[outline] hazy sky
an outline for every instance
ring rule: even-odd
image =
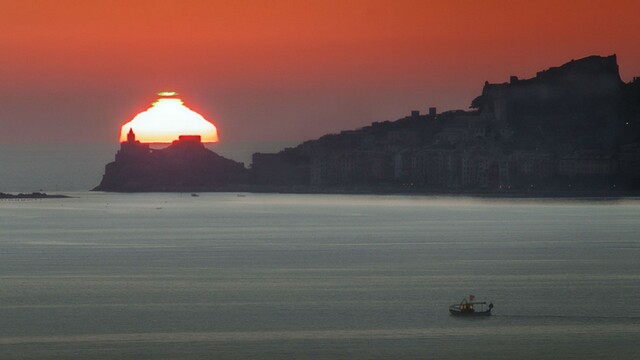
[[[186,104],[216,124],[222,141],[300,141],[318,137],[326,133],[360,127],[375,121],[397,119],[415,109],[425,111],[431,105],[441,110],[465,108],[481,91],[484,81],[503,82],[511,75],[531,78],[537,71],[592,54],[605,55],[616,53],[624,81],[640,74],[640,0],[520,1],[509,0],[337,1],[203,1],[0,0],[0,143],[117,142],[120,126],[148,107],[159,90],[177,90]]]

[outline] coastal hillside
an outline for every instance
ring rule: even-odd
[[[482,94],[472,101],[469,111],[451,111],[440,113],[433,107],[425,114],[413,110],[409,116],[393,121],[377,122],[362,128],[324,136],[274,154],[254,154],[251,172],[254,184],[275,188],[306,187],[320,191],[327,189],[385,191],[491,191],[544,190],[563,191],[577,189],[596,190],[635,189],[640,186],[640,77],[626,84],[620,79],[616,55],[603,57],[591,56],[538,72],[534,78],[524,80],[512,75],[508,82],[497,84],[485,83]]]
[[[327,135],[275,153],[255,153],[249,170],[242,164],[222,157],[205,148],[196,137],[184,136],[166,149],[154,150],[135,140],[135,133],[122,143],[115,161],[107,165],[102,182],[95,190],[110,191],[225,191],[238,190],[284,192],[441,192],[450,193],[465,192],[516,193],[520,192],[631,191],[640,190],[640,77],[628,83],[621,81],[615,54],[607,57],[591,56],[538,72],[534,78],[526,79],[511,76],[508,82],[495,84],[486,82],[481,95],[471,101],[470,110],[440,112],[434,106],[425,113],[415,110],[408,116],[392,121],[375,122],[368,126]]]

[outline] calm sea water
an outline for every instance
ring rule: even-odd
[[[106,164],[113,161],[119,148],[118,143],[102,144],[97,144],[69,143],[71,144],[0,144],[0,192],[24,192],[43,191],[47,192],[72,191],[87,191],[95,187],[100,183]],[[224,142],[213,144],[207,144],[206,147],[222,156],[243,163],[247,166],[251,163],[252,154],[256,152],[275,153],[294,143],[288,142]],[[163,148],[159,144],[153,148]]]
[[[0,201],[0,359],[415,359],[422,358],[473,359],[578,359],[633,358],[640,356],[640,240],[640,201],[573,201],[488,200],[426,197],[227,194],[125,194],[73,193],[74,199]],[[479,319],[462,319],[448,316],[447,306],[469,294],[495,303],[495,316]]]

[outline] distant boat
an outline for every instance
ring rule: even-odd
[[[481,301],[474,301],[476,296],[470,295],[468,300],[466,296],[460,303],[451,305],[449,309],[450,314],[456,316],[490,316],[493,308],[494,307],[492,303],[487,304],[487,302]]]
[[[195,193],[192,193],[191,196],[194,197],[198,197],[199,195]]]

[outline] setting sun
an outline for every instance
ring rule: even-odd
[[[182,135],[197,135],[201,136],[201,141],[205,143],[210,143],[218,141],[217,129],[213,124],[205,119],[201,115],[185,106],[180,98],[176,97],[177,93],[173,92],[161,92],[157,94],[161,97],[153,103],[152,107],[138,114],[129,122],[121,127],[120,142],[126,141],[129,130],[132,129],[139,141],[145,143],[170,143],[177,139]]]

